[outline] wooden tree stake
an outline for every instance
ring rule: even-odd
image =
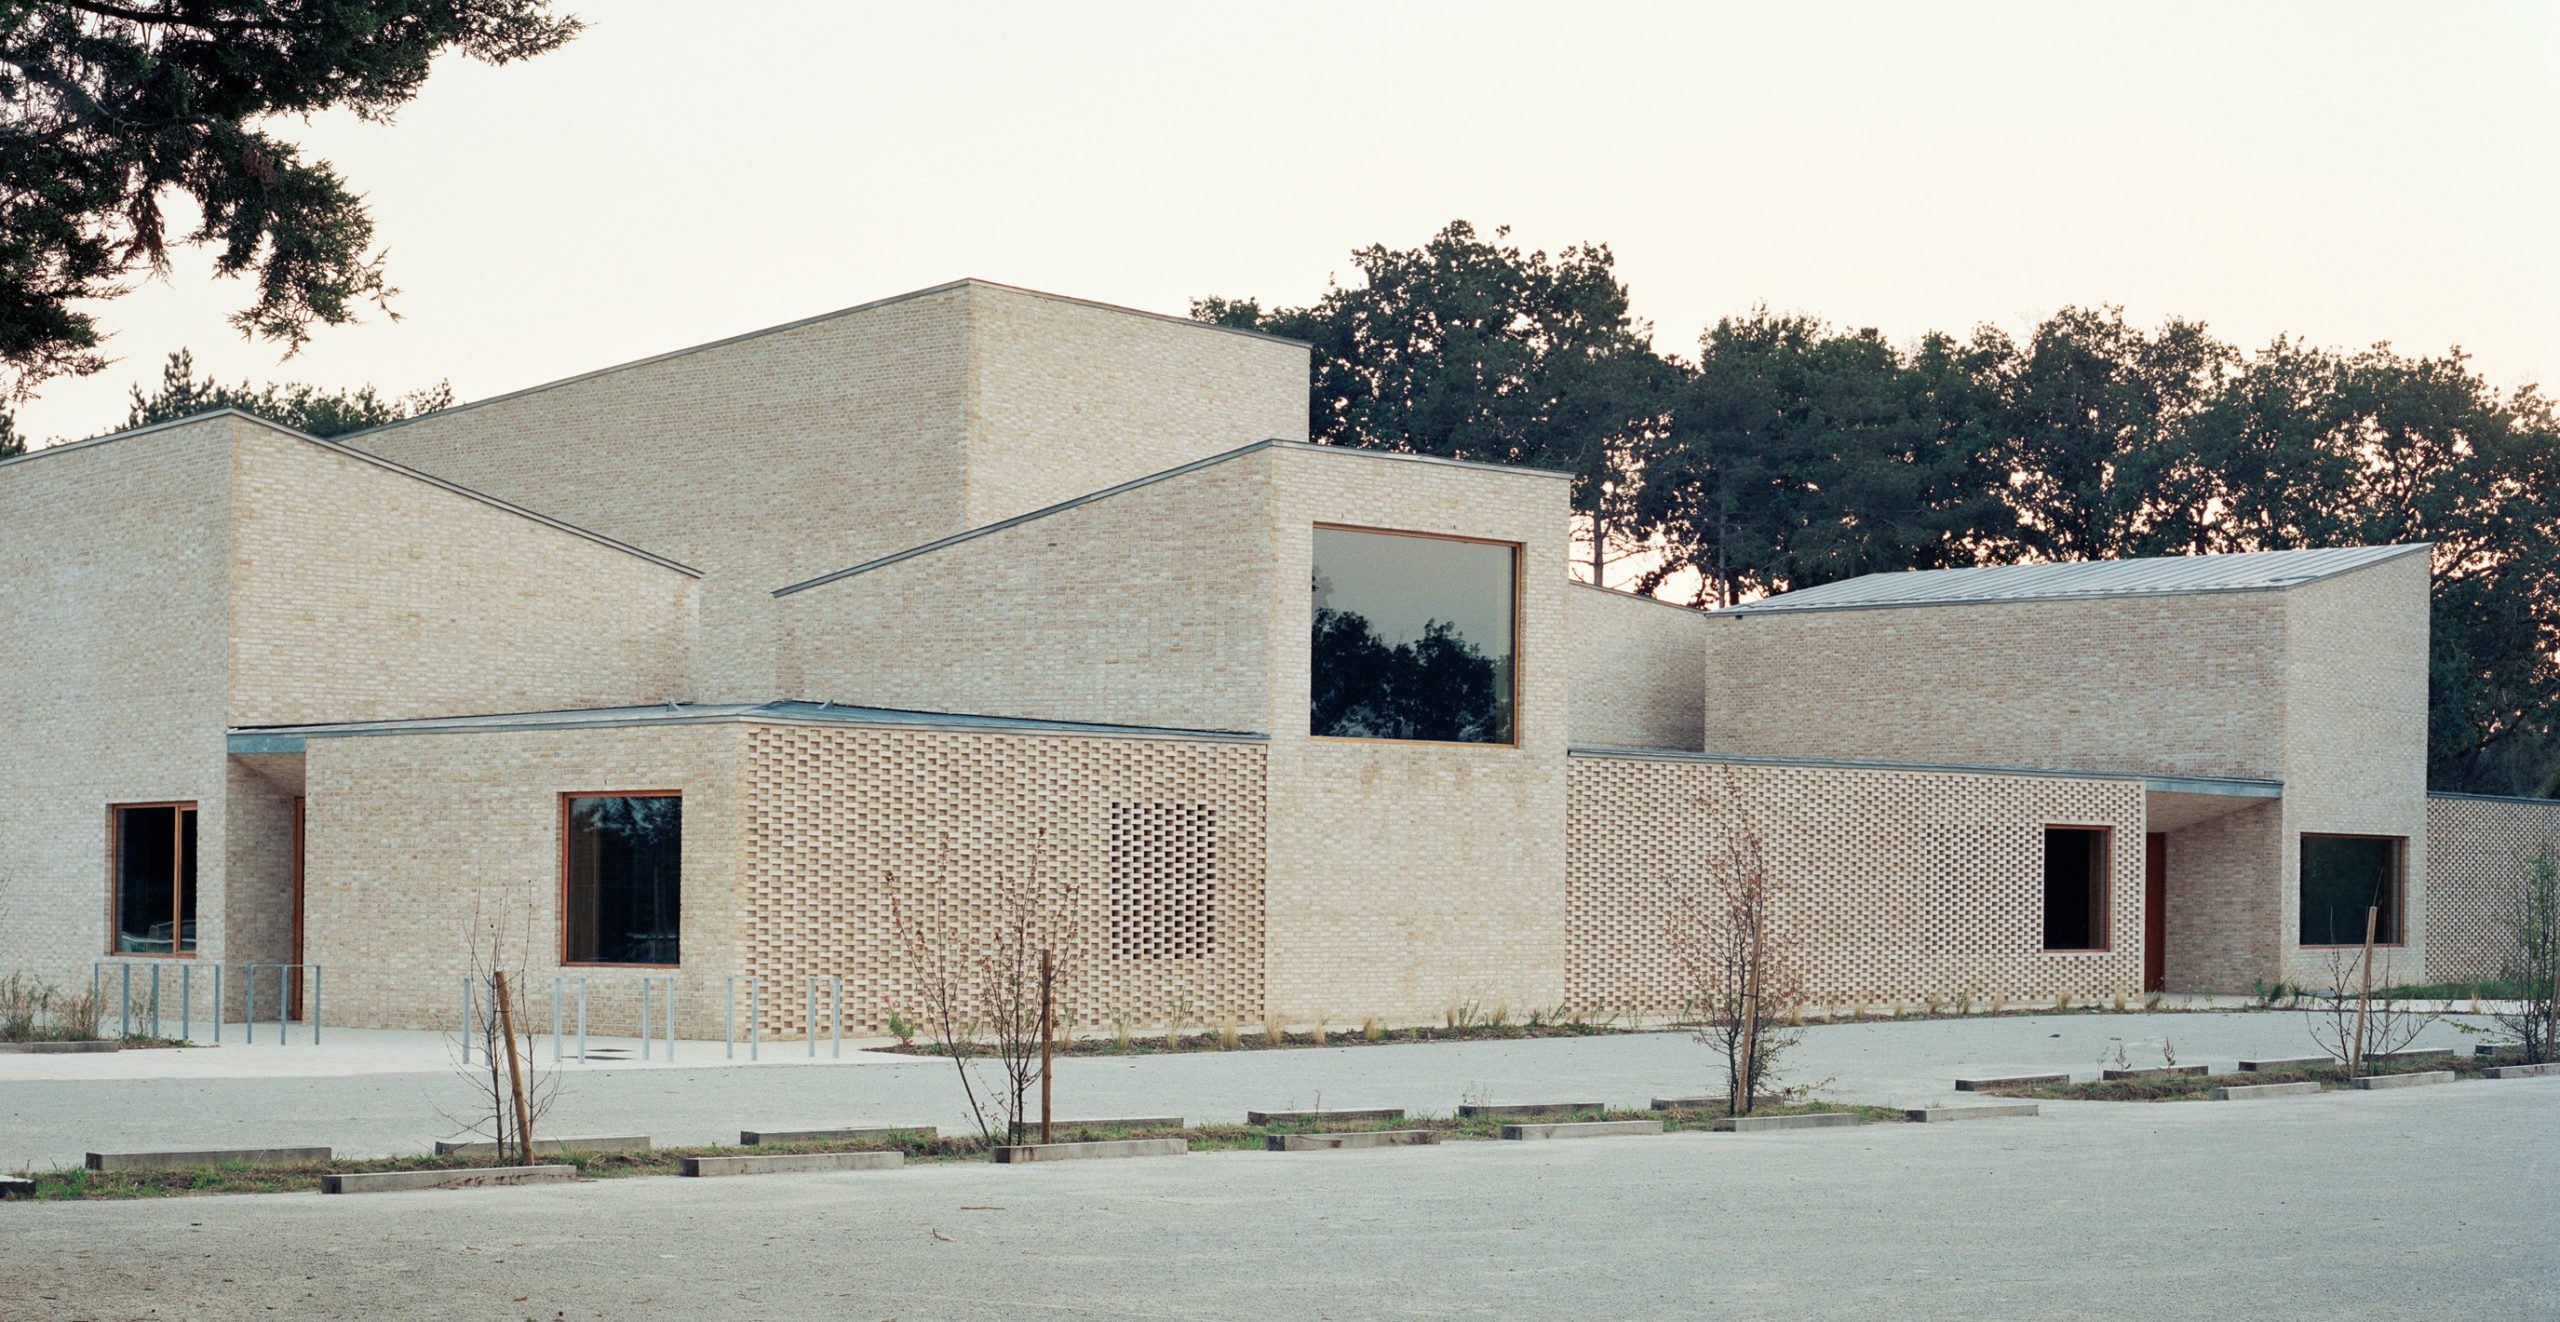
[[[511,998],[505,973],[501,969],[492,974],[501,1032],[505,1039],[507,1067],[513,1098],[518,1164],[531,1164],[532,1123],[518,1052],[518,1045],[513,1024]],[[503,1119],[499,1127],[503,1134]]]

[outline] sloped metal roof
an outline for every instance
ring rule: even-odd
[[[2138,595],[2161,595],[2286,589],[2427,549],[2427,543],[1969,568],[1871,574],[1726,608],[1720,614],[2028,601]]]

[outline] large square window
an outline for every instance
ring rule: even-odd
[[[2043,904],[2043,945],[2046,950],[2093,951],[2109,949],[2107,890],[2108,892],[2110,831],[2105,828],[2049,826],[2044,831]]]
[[[1310,733],[1321,737],[1501,744],[1514,742],[1514,646],[1518,547],[1514,544],[1320,526],[1314,529]]]
[[[565,795],[563,806],[563,960],[571,964],[670,966],[680,964],[680,871],[682,799],[674,794]]]
[[[2375,942],[2388,945],[2401,944],[2401,875],[2406,841],[2400,837],[2304,834],[2301,838],[2299,943],[2304,946],[2361,946],[2365,939],[2368,910],[2375,910]]]
[[[189,955],[197,950],[197,806],[191,802],[115,806],[112,810],[112,870],[115,917],[113,953],[135,955]]]

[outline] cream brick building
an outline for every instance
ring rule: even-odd
[[[2478,879],[2559,820],[2545,804],[2430,800],[2423,790],[2428,558],[2423,546],[1875,576],[1708,614],[1571,584],[1561,476],[1306,444],[1308,350],[1292,342],[967,280],[470,404],[330,443],[232,412],[51,448],[0,465],[0,670],[17,682],[0,728],[0,966],[79,983],[101,962],[322,968],[330,1023],[448,1024],[476,925],[509,915],[535,979],[584,978],[597,1028],[628,1032],[647,978],[694,1037],[755,996],[764,1033],[799,1034],[813,985],[857,1033],[918,1009],[891,909],[982,924],[992,886],[1033,874],[1075,889],[1083,1020],[1437,1018],[1451,1002],[1608,1006],[1676,1000],[1662,933],[1671,890],[1713,877],[1737,832],[1761,842],[1819,994],[1866,998],[2213,990],[2324,976],[2346,896],[2379,907],[2391,977],[2479,966]],[[2461,906],[2441,929],[2427,899],[2434,861],[2459,860]]]

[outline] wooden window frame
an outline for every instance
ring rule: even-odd
[[[1525,653],[1522,610],[1524,541],[1317,520],[1311,524],[1311,529],[1457,542],[1502,547],[1509,551],[1511,576],[1511,664],[1509,668],[1507,701],[1510,715],[1510,738],[1506,741],[1430,740],[1308,734],[1310,741],[1337,744],[1362,744],[1409,747],[1517,750],[1523,746],[1521,694],[1522,660]],[[1311,690],[1305,705],[1311,709],[1313,697]],[[1310,569],[1313,563],[1312,537],[1310,544]],[[1310,652],[1310,677],[1312,690],[1312,656]]]
[[[172,949],[167,952],[140,952],[119,950],[121,932],[121,865],[123,849],[122,813],[132,810],[167,808],[176,813],[195,813],[201,833],[200,800],[163,800],[159,801],[114,802],[107,805],[108,848],[106,887],[106,955],[112,959],[198,959],[201,950],[177,950],[184,924],[183,870],[185,853],[182,833],[173,820],[172,851]],[[202,862],[199,844],[199,879]]]
[[[557,929],[556,954],[560,968],[623,969],[657,972],[680,971],[684,966],[683,959],[670,964],[575,961],[568,958],[567,844],[570,830],[569,816],[571,801],[580,798],[684,798],[683,791],[675,789],[649,789],[645,790],[596,790],[562,791],[557,796],[555,826],[557,837],[558,868],[555,912]],[[679,895],[679,942],[681,946],[682,899]],[[683,845],[679,840],[679,868],[682,863]]]
[[[2293,861],[2296,873],[2293,885],[2296,918],[2291,935],[2296,948],[2305,951],[2362,950],[2362,941],[2340,944],[2310,944],[2300,942],[2302,886],[2302,842],[2314,838],[2383,840],[2392,843],[2392,892],[2395,940],[2376,940],[2373,947],[2378,950],[2407,949],[2409,921],[2407,906],[2409,836],[2382,833],[2303,831],[2297,833]]]
[[[2050,955],[2094,955],[2114,953],[2113,936],[2113,893],[2117,872],[2114,856],[2117,828],[2114,823],[2060,822],[2043,822],[2039,827],[2039,845],[2048,833],[2055,830],[2093,832],[2100,836],[2096,851],[2100,871],[2094,885],[2095,899],[2092,927],[2105,941],[2100,946],[2052,947],[2042,945],[2042,878],[2040,874],[2039,953]]]

